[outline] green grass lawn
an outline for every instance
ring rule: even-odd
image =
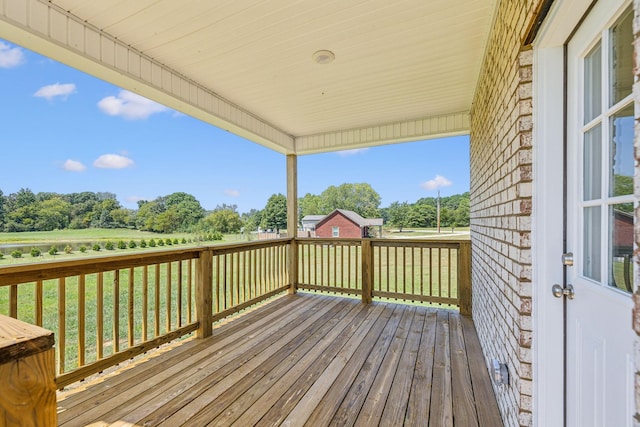
[[[401,233],[397,228],[387,228],[383,229],[383,237],[386,238],[429,239],[463,240],[469,240],[470,236],[470,228],[466,227],[454,228],[454,230],[448,227],[441,227],[440,233],[434,228],[421,229],[405,228],[404,227]]]

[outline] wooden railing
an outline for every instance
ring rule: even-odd
[[[307,290],[332,292],[362,296],[363,302],[369,302],[374,298],[430,303],[443,305],[458,306],[463,314],[471,314],[470,241],[367,239],[297,239],[298,253],[298,288]]]
[[[212,323],[288,290],[325,291],[361,297],[365,304],[375,298],[431,303],[458,306],[463,314],[470,314],[470,242],[367,239],[284,239],[232,245],[216,245],[203,247],[10,266],[0,268],[0,313],[49,329],[55,333],[56,384],[60,388],[168,342],[194,333],[201,338],[211,335]]]
[[[60,388],[168,342],[195,332],[202,337],[210,335],[213,322],[288,289],[287,250],[290,239],[226,246],[215,246],[115,256],[87,258],[68,261],[26,264],[0,268],[0,313],[49,329],[55,334],[57,384]]]

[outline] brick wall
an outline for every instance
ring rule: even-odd
[[[362,237],[362,232],[359,226],[339,213],[336,213],[324,222],[316,226],[316,237],[327,238],[333,237],[332,230],[333,227],[339,227],[339,238],[358,238]]]
[[[474,99],[471,115],[471,226],[472,246],[473,316],[487,362],[496,359],[508,365],[510,380],[509,386],[494,386],[505,426],[528,426],[532,424],[532,362],[531,273],[532,265],[530,240],[532,205],[532,49],[522,47],[522,41],[539,1],[522,1],[500,2]]]

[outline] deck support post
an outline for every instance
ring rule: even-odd
[[[287,157],[287,234],[291,241],[289,245],[288,260],[289,294],[295,294],[297,290],[298,272],[298,252],[297,243],[298,205],[297,182],[297,156],[290,153]]]
[[[199,325],[195,335],[199,338],[205,338],[212,335],[212,319],[213,315],[212,311],[213,265],[213,252],[210,250],[201,250],[197,265],[196,278],[196,314]]]
[[[472,316],[472,286],[471,263],[471,241],[461,241],[458,254],[458,293],[460,313],[466,316]]]
[[[360,241],[362,242],[361,246],[362,252],[361,256],[362,260],[362,303],[368,304],[372,302],[373,282],[373,274],[372,270],[373,264],[373,251],[370,239],[365,238]]]

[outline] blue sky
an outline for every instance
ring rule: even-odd
[[[286,194],[286,161],[285,156],[185,115],[181,114],[47,58],[0,40],[0,105],[2,153],[0,165],[0,189],[6,195],[27,187],[36,192],[68,193],[86,191],[115,193],[123,207],[136,208],[137,199],[151,200],[180,190],[194,195],[205,209],[214,209],[219,203],[236,204],[240,212],[263,208],[269,196],[275,193]],[[382,208],[395,201],[413,202],[422,197],[436,196],[438,188],[443,196],[465,192],[469,189],[469,145],[468,136],[399,144],[352,151],[302,156],[298,159],[299,195],[320,194],[329,185],[367,182],[382,196]]]

